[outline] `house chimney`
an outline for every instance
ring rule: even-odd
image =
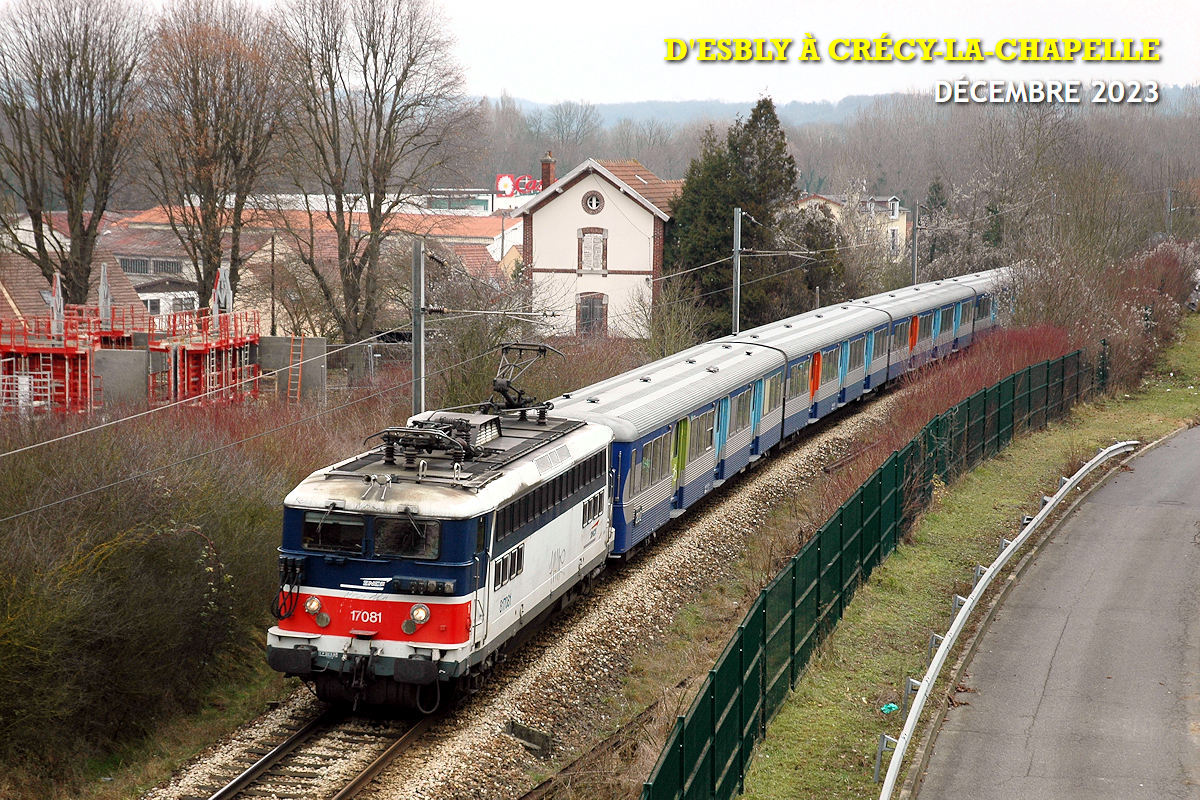
[[[547,189],[556,181],[556,173],[555,169],[556,161],[552,156],[552,152],[548,151],[546,156],[541,161],[541,181],[543,190]]]

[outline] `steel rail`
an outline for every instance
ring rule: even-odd
[[[310,721],[264,755],[260,759],[223,787],[211,795],[207,800],[229,800],[253,783],[273,766],[294,750],[314,732],[331,721],[335,715],[329,712],[325,712]]]
[[[431,716],[426,716],[421,719],[404,733],[365,768],[341,790],[330,800],[349,800],[359,794],[382,770],[427,729],[435,718]]]
[[[1023,546],[1061,501],[1094,469],[1113,456],[1133,451],[1140,442],[1131,440],[1117,443],[1101,451],[1069,479],[1064,480],[1058,491],[1024,527],[1020,533],[983,572],[975,587],[956,615],[949,629],[941,642],[917,691],[900,735],[896,741],[879,796],[880,800],[890,800],[896,785],[907,747],[912,737],[926,702],[949,655],[971,614],[995,577],[1019,548]]]

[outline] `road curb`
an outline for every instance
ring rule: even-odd
[[[952,689],[960,683],[983,635],[988,629],[1000,605],[1027,568],[1064,523],[1069,520],[1078,507],[1114,475],[1136,458],[1154,449],[1192,427],[1185,423],[1146,446],[1136,451],[1109,469],[1077,498],[1067,509],[1032,545],[1005,579],[1003,585],[992,598],[985,613],[966,643],[949,674],[949,685]],[[914,800],[918,795],[933,747],[948,710],[953,691],[944,693],[939,706],[926,724],[919,744],[908,769],[898,795],[899,800]]]

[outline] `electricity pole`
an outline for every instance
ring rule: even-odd
[[[917,248],[917,239],[919,227],[919,215],[920,203],[914,203],[914,216],[911,249],[911,257],[912,285],[917,285],[917,267],[918,263]]]
[[[424,313],[424,256],[423,239],[414,238],[412,252],[412,405],[414,416],[425,411],[425,388],[424,373],[425,363],[423,317]]]
[[[732,334],[740,333],[741,253],[741,220],[742,212],[740,207],[735,207],[734,211],[733,232],[733,289],[732,312]]]
[[[1166,237],[1169,241],[1172,235],[1172,211],[1174,210],[1172,206],[1173,202],[1173,191],[1171,187],[1168,187],[1166,197]]]

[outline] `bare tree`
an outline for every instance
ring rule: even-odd
[[[125,0],[17,0],[0,15],[0,117],[4,123],[0,143],[0,184],[29,218],[28,228],[15,213],[0,215],[0,226],[17,251],[38,266],[47,280],[61,270],[66,302],[86,302],[94,249],[109,198],[131,151],[136,131],[136,111],[140,93],[138,68],[146,37],[142,14]],[[56,208],[65,209],[66,239],[55,232],[50,213]]]
[[[544,133],[552,148],[570,167],[592,154],[588,150],[595,146],[597,137],[601,129],[601,121],[598,110],[591,103],[566,101],[554,105],[549,108],[544,119]]]
[[[294,180],[303,197],[301,213],[280,215],[301,259],[308,265],[347,342],[354,342],[374,333],[379,309],[380,262],[385,240],[396,232],[394,216],[409,196],[425,188],[429,178],[455,155],[455,130],[472,111],[462,97],[460,69],[447,56],[450,44],[437,13],[426,0],[297,0],[285,20],[288,51],[287,69],[296,95],[295,121],[289,133],[290,157],[298,169]],[[335,239],[336,276],[322,269],[320,241],[331,236]]]
[[[146,141],[146,157],[152,167],[151,191],[167,211],[170,224],[193,262],[202,307],[209,303],[205,287],[212,286],[228,249],[231,285],[236,293],[242,257],[241,238],[247,203],[268,164],[271,144],[279,128],[285,106],[281,69],[281,38],[266,16],[243,0],[176,0],[160,17],[147,64],[147,111],[150,124]]]

